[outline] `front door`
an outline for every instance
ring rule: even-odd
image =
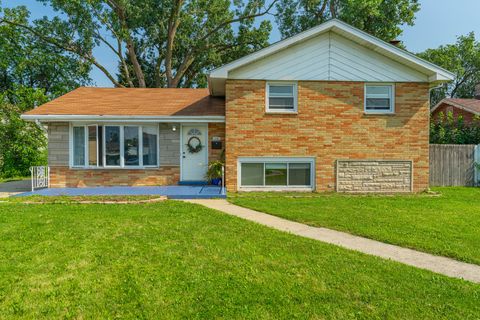
[[[204,181],[208,163],[208,155],[207,150],[208,146],[207,127],[206,125],[182,125],[181,154],[181,181]]]

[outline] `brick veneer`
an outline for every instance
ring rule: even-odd
[[[209,161],[215,160],[219,160],[221,158],[221,154],[223,150],[225,147],[225,123],[209,123],[208,126],[209,144],[208,148],[209,152]],[[220,137],[222,144],[222,149],[212,149],[211,146],[212,137]]]
[[[237,158],[241,156],[313,156],[316,161],[316,191],[335,190],[335,161],[352,159],[399,160],[413,160],[413,191],[420,191],[428,188],[429,171],[429,88],[427,83],[396,83],[395,88],[395,115],[364,115],[364,82],[302,81],[298,82],[298,114],[265,114],[265,81],[243,80],[227,80],[226,89],[226,165],[227,175],[226,184],[230,192],[237,189]]]
[[[180,166],[165,166],[160,168],[139,170],[117,169],[72,169],[65,167],[54,166],[50,168],[50,183],[52,188],[71,187],[113,186],[140,186],[163,185],[174,185],[178,183],[180,174]]]

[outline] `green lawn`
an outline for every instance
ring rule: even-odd
[[[446,256],[473,263],[480,264],[480,188],[434,188],[439,196],[424,194],[417,195],[373,196],[331,194],[289,194],[269,193],[257,194],[245,193],[231,196],[229,200],[233,203],[314,226],[321,226],[343,231],[394,244],[417,249],[423,251]]]
[[[0,204],[0,319],[28,318],[123,319],[215,318],[234,319],[307,319],[367,319],[472,319],[480,316],[480,285],[446,277],[274,230],[202,207],[180,202],[167,201],[161,203],[136,205],[26,204],[10,202]]]

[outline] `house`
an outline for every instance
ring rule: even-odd
[[[445,116],[451,112],[453,116],[456,120],[460,116],[462,117],[466,125],[471,125],[475,119],[480,117],[480,84],[476,86],[475,94],[475,98],[473,99],[446,98],[442,100],[431,109],[431,115],[432,119],[437,120],[441,117],[441,115]]]
[[[51,187],[72,187],[114,185],[166,185],[204,180],[208,162],[219,158],[224,148],[226,160],[226,186],[229,191],[270,190],[301,190],[355,192],[417,192],[429,187],[429,90],[443,82],[453,80],[454,74],[338,20],[332,20],[218,68],[209,73],[209,89],[154,89],[80,88],[24,114],[23,119],[39,121],[48,127]]]

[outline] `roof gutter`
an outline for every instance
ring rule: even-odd
[[[58,122],[84,121],[86,122],[93,121],[116,122],[144,122],[185,123],[199,123],[212,122],[221,123],[225,122],[225,116],[132,116],[110,115],[33,115],[25,114],[21,115],[21,119],[29,121]]]

